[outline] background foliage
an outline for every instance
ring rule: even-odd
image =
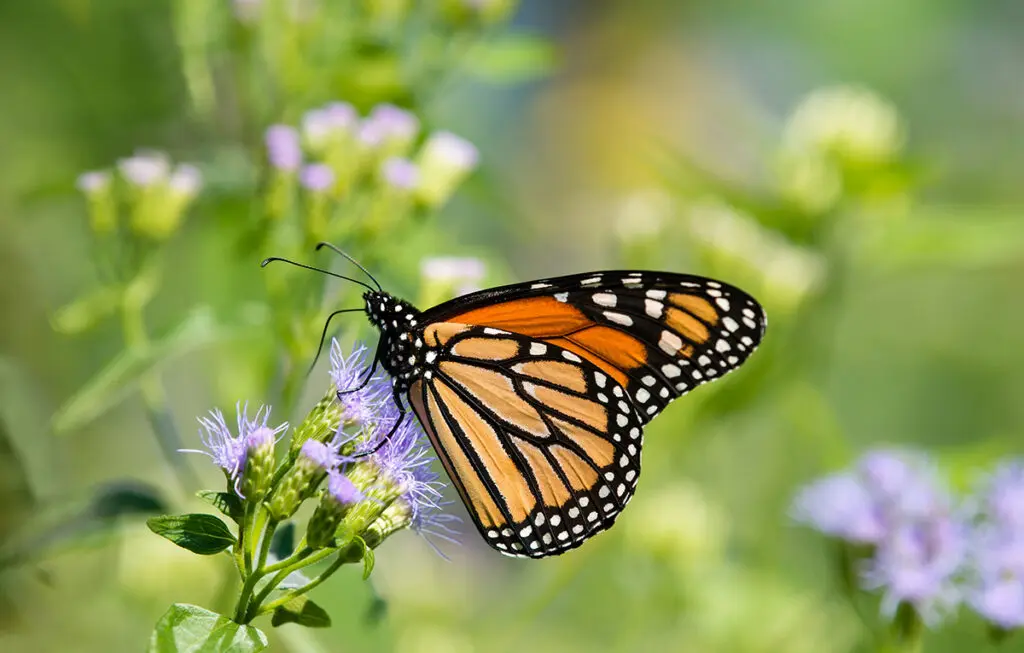
[[[0,536],[8,553],[0,577],[0,647],[11,650],[135,651],[172,600],[216,607],[224,598],[220,560],[194,557],[149,534],[138,517],[158,504],[192,505],[162,455],[134,384],[106,393],[107,405],[64,429],[54,419],[125,347],[116,319],[73,336],[53,330],[57,310],[98,287],[83,199],[73,188],[78,174],[151,146],[200,165],[206,187],[167,251],[162,286],[147,310],[154,334],[173,334],[198,307],[209,307],[158,361],[172,416],[194,447],[193,416],[243,398],[273,402],[274,331],[247,311],[266,292],[260,252],[238,236],[262,199],[259,152],[263,128],[331,100],[348,100],[364,111],[384,100],[412,107],[429,128],[448,128],[477,144],[482,167],[437,215],[352,250],[397,294],[430,294],[418,276],[422,258],[443,255],[476,255],[488,263],[488,284],[625,265],[713,274],[737,283],[764,300],[771,319],[765,347],[743,371],[676,404],[649,427],[643,483],[617,528],[567,556],[537,563],[503,560],[468,535],[447,563],[410,533],[382,545],[371,585],[352,570],[314,593],[335,620],[331,630],[266,629],[279,650],[503,651],[530,650],[871,651],[871,635],[839,592],[825,542],[788,522],[787,506],[800,483],[848,463],[866,447],[893,442],[929,450],[965,489],[989,462],[1020,450],[1024,436],[1021,278],[1024,270],[1020,143],[1024,132],[1024,7],[1012,0],[786,2],[523,2],[509,27],[488,29],[482,42],[445,54],[457,41],[420,33],[422,52],[391,57],[387,39],[341,52],[307,52],[269,77],[235,79],[238,96],[211,97],[224,67],[200,68],[217,27],[190,13],[201,1],[54,0],[0,4],[0,272],[0,470]],[[925,640],[926,651],[984,650],[983,625],[967,614]],[[839,103],[801,104],[809,93],[838,86],[869,89]],[[308,410],[323,388],[314,382],[296,405]],[[209,484],[220,479],[202,462],[193,466]]]

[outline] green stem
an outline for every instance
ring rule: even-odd
[[[272,578],[249,603],[249,607],[244,616],[245,621],[238,623],[246,623],[261,614],[260,606],[273,591],[293,572],[321,561],[337,552],[336,548],[318,550],[310,555],[310,549],[306,549],[303,556],[297,561],[279,570]],[[261,576],[269,572],[262,572]]]
[[[147,417],[155,435],[162,454],[170,466],[183,490],[190,492],[199,487],[199,480],[180,452],[185,446],[175,425],[160,378],[154,371],[144,372],[140,379],[140,390]],[[146,328],[142,303],[126,299],[121,302],[122,312],[122,321],[125,343],[129,350],[138,351],[145,351],[151,346]]]
[[[304,586],[286,592],[280,597],[268,603],[257,611],[253,616],[257,616],[271,612],[278,607],[285,604],[291,600],[308,592],[323,582],[332,575],[343,565],[348,562],[343,555],[339,553],[338,558],[323,572]]]

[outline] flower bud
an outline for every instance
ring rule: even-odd
[[[272,167],[281,172],[289,173],[297,171],[302,164],[303,156],[298,133],[292,126],[279,124],[268,128],[265,135],[265,143],[267,150],[268,161]]]
[[[306,441],[313,440],[323,443],[334,437],[341,425],[344,410],[342,405],[337,401],[337,391],[332,385],[320,401],[316,404],[303,421],[295,430],[291,439],[291,452],[293,456],[298,455]]]
[[[269,488],[269,483],[273,474],[275,465],[274,448],[275,440],[274,431],[262,425],[252,431],[245,437],[246,459],[241,478],[240,489],[243,497],[249,500],[257,502],[262,500]]]
[[[475,146],[468,141],[449,132],[436,132],[426,141],[417,158],[420,170],[420,177],[416,192],[418,199],[428,207],[436,208],[448,201],[457,187],[479,163],[479,153]]]
[[[307,544],[312,548],[324,548],[330,546],[334,539],[335,532],[342,520],[354,505],[362,501],[363,495],[348,477],[337,471],[331,471],[329,475],[327,491],[323,493],[321,500],[309,522],[306,535]]]
[[[375,548],[390,535],[411,525],[413,517],[413,508],[404,497],[400,497],[385,509],[362,531],[361,536],[369,548]]]
[[[117,225],[116,202],[113,191],[113,183],[112,174],[108,171],[92,171],[81,174],[77,181],[77,187],[85,196],[89,204],[89,215],[91,229],[97,234],[106,234],[114,231]]]
[[[280,521],[291,517],[303,501],[311,496],[327,474],[327,470],[333,467],[337,462],[337,454],[330,446],[315,440],[307,440],[301,447],[298,458],[277,486],[268,504],[270,513],[274,519]]]
[[[381,104],[376,106],[372,112],[360,125],[358,140],[363,148],[377,157],[399,156],[407,152],[420,130],[420,123],[418,118],[410,112],[390,104]]]

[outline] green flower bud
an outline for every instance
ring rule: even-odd
[[[311,548],[325,548],[332,545],[334,537],[339,525],[355,504],[361,503],[364,496],[348,477],[336,471],[331,471],[329,475],[327,491],[323,493],[321,500],[307,526],[306,541]]]
[[[268,427],[260,426],[248,433],[245,440],[246,452],[245,465],[241,476],[240,489],[242,496],[249,500],[257,502],[262,500],[267,493],[276,463],[274,454],[275,432]]]
[[[429,137],[418,155],[416,162],[419,168],[419,176],[415,190],[417,198],[427,207],[436,208],[447,202],[458,186],[478,164],[479,152],[473,144],[450,132],[436,132]]]
[[[300,425],[296,429],[292,437],[290,449],[292,456],[297,456],[306,441],[313,440],[320,442],[326,442],[335,436],[342,423],[344,408],[337,400],[337,389],[332,386],[327,391],[323,397],[313,408]]]
[[[411,525],[413,514],[412,506],[401,496],[380,513],[380,514],[361,534],[368,547],[375,548],[390,535]]]
[[[307,440],[302,446],[296,461],[278,484],[268,504],[270,513],[275,520],[281,521],[290,517],[295,513],[301,503],[312,496],[330,469],[336,464],[337,454],[333,447],[315,440]]]

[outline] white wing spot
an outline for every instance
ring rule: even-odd
[[[545,354],[547,350],[547,345],[542,343],[531,343],[529,351],[531,355],[539,356]]]
[[[736,356],[729,356],[728,358],[728,362],[730,365],[734,365],[738,363],[740,359]]]
[[[620,458],[619,462],[619,466],[622,467],[628,467],[629,465],[629,458],[627,455],[623,454]]]
[[[511,537],[513,533],[511,529],[507,528],[506,528],[501,531],[502,536],[507,537]]]
[[[623,395],[623,391],[621,387],[622,386],[614,386],[612,391],[613,391],[614,396],[618,397],[622,397]]]
[[[632,439],[636,439],[640,436],[641,430],[637,427],[635,427],[630,430],[629,434]]]
[[[707,294],[712,297],[718,298],[722,296],[722,292],[720,290],[711,288],[713,289],[710,289],[706,290]]]
[[[528,525],[525,527],[519,532],[520,536],[525,537],[529,536],[532,532],[532,527]]]
[[[634,444],[629,444],[627,448],[628,453],[631,455],[636,455],[637,450]]]
[[[753,344],[753,339],[748,336],[744,336],[740,339],[742,343],[749,346]]]
[[[687,383],[682,382],[675,384],[675,389],[679,392],[685,392],[689,387]]]
[[[736,332],[739,328],[739,324],[731,317],[725,316],[722,321],[724,325],[730,332]]]
[[[626,326],[632,326],[633,322],[632,318],[626,315],[619,313],[609,311],[605,311],[603,314],[605,318],[612,322]]]
[[[716,304],[724,311],[730,311],[730,303],[727,298],[722,297],[716,298]]]
[[[650,397],[650,393],[644,388],[639,388],[635,394],[635,397],[638,402],[643,403],[647,401]]]
[[[698,358],[698,364],[705,367],[711,364],[711,360],[707,355],[703,355]]]
[[[581,285],[590,285],[594,284],[599,283],[601,279],[598,275],[594,277],[588,278],[581,281]]]
[[[659,392],[659,396],[662,398],[668,398],[670,393],[667,387],[662,387]]]
[[[598,492],[599,498],[606,498],[610,493],[610,488],[606,485],[602,485]]]
[[[618,407],[621,412],[627,414],[630,412],[628,404],[625,401],[621,400],[618,403]]]
[[[588,514],[587,519],[588,521],[592,522],[596,521],[599,517],[599,514],[595,511],[593,511]]]
[[[578,525],[573,526],[572,531],[573,529],[573,533],[578,534],[582,533],[584,529],[584,526],[580,524],[576,524]]]
[[[752,319],[745,317],[741,319],[743,320],[743,322],[747,327],[751,329],[755,329],[756,327],[756,322]]]
[[[669,331],[662,331],[659,343],[660,348],[670,355],[676,355],[683,345],[682,340],[675,334]]]
[[[662,317],[664,306],[662,302],[651,299],[645,299],[645,310],[647,315],[658,320]]]
[[[565,540],[569,537],[569,533],[566,531],[560,531],[557,536],[559,540]]]
[[[665,298],[668,293],[664,290],[653,289],[646,292],[646,297],[657,300],[661,300]]]
[[[651,415],[655,414],[658,410],[658,408],[656,405],[652,405],[647,408],[647,414]]]
[[[549,521],[550,525],[555,526],[559,525],[561,522],[561,518],[560,516],[556,514],[551,517]]]
[[[542,536],[542,540],[544,544],[549,545],[550,545],[553,539],[550,533],[546,533]]]
[[[681,375],[681,369],[677,366],[673,364],[666,364],[662,366],[661,370],[665,376],[669,378],[673,378],[677,377]]]
[[[597,397],[601,403],[608,403],[609,399],[604,393],[597,393]]]
[[[539,513],[536,517],[534,521],[534,524],[539,527],[545,523],[545,516],[543,513]]]
[[[645,375],[641,380],[642,383],[647,386],[653,386],[657,380],[653,376],[649,375]]]
[[[694,370],[692,374],[693,378],[699,380],[703,378],[703,377],[702,373],[698,370]]]
[[[581,359],[576,355],[571,352],[567,351],[562,351],[562,357],[566,359],[573,362],[581,362]]]
[[[530,286],[531,289],[540,289],[547,288],[551,287],[551,284],[540,282],[536,283],[535,283]]]
[[[570,518],[574,519],[578,517],[580,512],[578,507],[573,506],[575,507],[571,507],[568,511],[568,514]]]
[[[589,498],[585,496],[579,498],[578,502],[580,506],[581,507],[585,507],[590,504],[589,503]]]
[[[631,470],[627,471],[624,477],[626,481],[631,481],[636,477],[636,473],[635,470]]]
[[[425,355],[425,359],[427,363],[432,363],[436,359],[437,355],[436,351],[428,350]]]
[[[719,339],[716,343],[715,349],[719,352],[725,352],[730,350],[731,348],[730,344],[724,339]]]
[[[593,301],[600,306],[609,307],[615,307],[617,303],[617,298],[615,294],[605,292],[607,293],[595,293],[592,297]]]
[[[613,503],[606,503],[603,507],[604,512],[612,512],[616,509],[616,505]]]
[[[616,488],[616,492],[617,496],[621,497],[625,492],[626,488],[625,484],[620,483]]]
[[[615,473],[611,471],[607,471],[604,475],[605,480],[609,481],[613,481],[615,478]]]
[[[595,382],[597,383],[598,387],[604,388],[606,384],[607,377],[603,373],[595,372],[594,375]]]
[[[616,420],[617,424],[621,427],[625,427],[629,421],[626,415],[620,413],[616,416]]]
[[[558,301],[563,303],[567,302],[568,292],[562,292],[560,293],[555,293],[554,298]]]
[[[489,538],[493,539],[498,537],[498,532],[494,530],[488,530],[487,533],[488,538]]]
[[[756,317],[756,315],[755,311],[748,307],[744,308],[742,312],[744,317],[747,317],[752,319]]]

